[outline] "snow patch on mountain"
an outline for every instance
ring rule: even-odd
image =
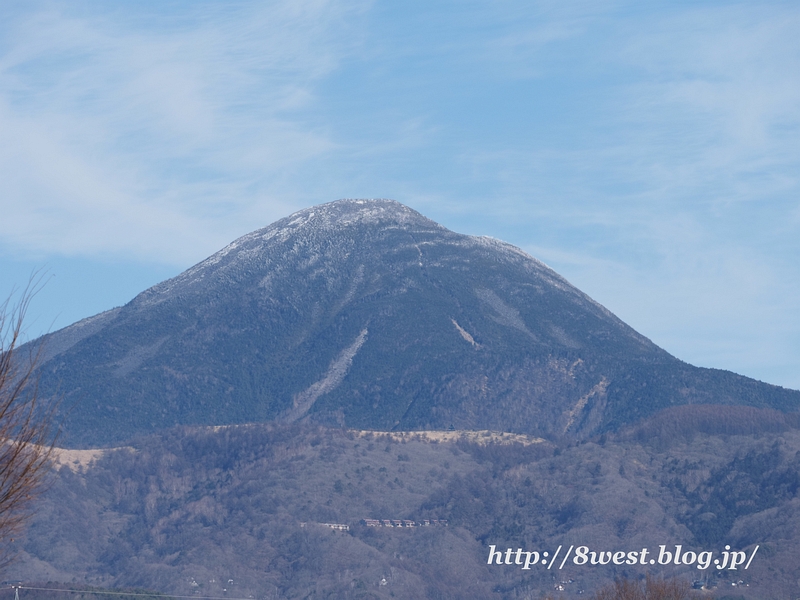
[[[522,319],[520,315],[519,311],[505,303],[498,295],[489,289],[479,288],[474,291],[478,298],[483,302],[490,306],[495,312],[494,320],[501,324],[518,330],[526,334],[535,341],[539,341],[529,329]]]
[[[294,397],[293,406],[284,417],[285,422],[294,422],[306,414],[320,396],[331,391],[341,383],[347,374],[352,364],[353,358],[367,339],[368,329],[364,328],[354,342],[342,351],[332,363],[322,378]]]

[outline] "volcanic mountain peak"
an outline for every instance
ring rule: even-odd
[[[584,436],[616,428],[675,404],[741,404],[797,411],[799,393],[777,390],[728,373],[705,371],[680,362],[639,334],[542,263],[503,241],[454,233],[397,202],[386,200],[342,200],[303,210],[242,237],[184,273],[141,293],[129,304],[49,335],[42,366],[41,390],[59,390],[78,405],[66,421],[66,431],[76,443],[118,443],[129,436],[179,424],[217,425],[270,420],[305,420],[364,429],[492,429],[538,435],[561,434]]]

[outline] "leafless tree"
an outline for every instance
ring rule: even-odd
[[[31,502],[41,488],[50,466],[57,432],[54,426],[54,418],[57,407],[55,402],[42,402],[37,393],[35,370],[42,346],[25,353],[20,349],[23,321],[31,299],[37,290],[37,282],[34,278],[22,292],[20,301],[13,303],[13,295],[0,305],[0,568],[7,566],[13,556],[12,543],[19,529],[31,515]]]
[[[633,581],[626,579],[617,579],[615,583],[604,587],[593,596],[593,600],[690,600],[698,597],[692,593],[688,581],[676,579],[666,580],[654,578],[648,575],[645,581]]]

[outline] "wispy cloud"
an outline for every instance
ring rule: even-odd
[[[337,148],[322,126],[303,114],[317,102],[315,87],[359,41],[354,26],[364,3],[315,0],[263,3],[201,5],[171,26],[159,23],[157,14],[144,23],[141,14],[126,14],[124,10],[88,16],[71,11],[67,3],[26,6],[9,26],[0,58],[0,146],[6,149],[0,168],[3,187],[0,235],[5,244],[68,253],[116,252],[181,263],[211,251],[242,232],[241,212],[263,219],[282,215],[296,199],[280,179],[300,164]]]

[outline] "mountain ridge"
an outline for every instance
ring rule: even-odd
[[[217,425],[258,421],[306,419],[328,426],[368,429],[493,429],[540,436],[567,435],[582,437],[618,428],[674,404],[740,404],[794,411],[800,407],[800,393],[755,382],[730,373],[693,367],[668,354],[538,260],[504,241],[455,233],[392,200],[341,200],[305,209],[240,238],[183,273],[140,293],[128,304],[86,319],[47,336],[39,386],[46,395],[60,390],[75,409],[67,416],[65,431],[69,443],[88,445],[118,443],[134,435],[177,425]]]

